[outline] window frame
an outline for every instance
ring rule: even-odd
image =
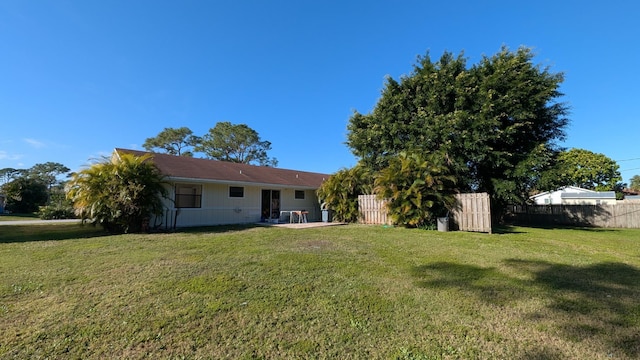
[[[229,186],[229,189],[228,194],[229,198],[244,198],[245,188],[244,186]],[[235,193],[234,191],[235,189]]]
[[[306,198],[306,191],[304,190],[294,190],[294,199],[297,200],[305,200]],[[302,196],[300,197],[297,195],[301,194]]]
[[[174,184],[174,208],[179,209],[202,208],[202,196],[203,186],[200,184]],[[191,194],[187,192],[183,192],[178,189],[189,189],[194,190]],[[191,201],[187,201],[187,199],[191,198]],[[182,204],[187,202],[189,204]]]

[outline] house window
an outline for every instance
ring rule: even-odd
[[[202,185],[185,185],[181,184],[175,186],[175,208],[201,208],[202,189]]]
[[[299,190],[295,190],[295,199],[301,199],[301,200],[305,199],[305,191]]]
[[[243,198],[244,196],[244,187],[240,187],[230,186],[229,189],[229,197],[239,198]]]
[[[545,200],[544,198],[544,203],[546,204],[550,204],[550,199],[546,198]]]

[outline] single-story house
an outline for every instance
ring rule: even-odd
[[[625,196],[624,201],[627,202],[640,202],[640,195],[627,195],[629,196]]]
[[[164,176],[167,183],[168,199],[164,200],[166,210],[162,218],[151,219],[150,226],[159,226],[164,228],[282,221],[289,222],[293,216],[295,220],[320,221],[322,216],[316,191],[330,175],[325,174],[196,158],[115,148],[114,156],[129,153],[139,156],[150,153],[153,162]]]
[[[614,191],[595,191],[572,186],[566,186],[554,191],[548,191],[529,197],[537,205],[583,205],[616,204],[616,195]]]

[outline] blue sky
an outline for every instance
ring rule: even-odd
[[[484,55],[493,55],[504,45],[512,49],[524,46],[534,48],[536,63],[566,75],[561,90],[571,111],[565,147],[577,147],[604,154],[618,162],[625,182],[640,171],[640,152],[638,131],[640,42],[639,1],[456,1],[263,1],[181,1],[5,0],[0,3],[0,167],[26,168],[48,161],[59,162],[76,171],[117,147],[140,149],[145,139],[156,135],[166,127],[188,127],[201,136],[219,121],[248,124],[273,145],[270,155],[279,159],[279,167],[328,173],[352,166],[357,162],[345,144],[347,123],[354,110],[367,114],[378,100],[386,76],[398,77],[410,73],[418,55],[429,53],[434,60],[445,51],[464,52],[469,64],[475,64]]]

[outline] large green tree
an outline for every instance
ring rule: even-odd
[[[38,211],[39,207],[46,204],[48,197],[47,186],[42,180],[25,176],[21,176],[7,183],[2,186],[2,191],[7,196],[6,205],[7,210],[16,213],[32,213]]]
[[[153,215],[162,215],[163,211],[162,197],[166,196],[166,190],[163,184],[163,178],[159,171],[150,160],[150,155],[139,157],[129,154],[120,154],[103,160],[74,174],[67,185],[67,197],[72,200],[77,215],[83,219],[87,219],[96,224],[100,224],[107,230],[114,233],[123,232],[135,232],[141,230],[146,220]]]
[[[198,139],[188,127],[182,127],[178,128],[166,128],[155,137],[147,138],[142,146],[148,151],[155,151],[160,150],[168,154],[182,156],[193,156],[191,149],[195,146]]]
[[[388,77],[381,97],[371,113],[365,114],[355,112],[349,120],[347,144],[355,155],[374,171],[385,169],[391,160],[403,151],[440,152],[449,159],[450,167],[461,191],[489,192],[499,210],[507,203],[523,201],[538,178],[537,174],[559,149],[555,142],[564,138],[564,129],[568,123],[566,106],[558,101],[561,96],[559,88],[564,76],[533,64],[533,54],[529,48],[521,48],[515,51],[505,48],[491,57],[484,56],[478,64],[468,67],[462,54],[456,57],[447,52],[435,63],[428,56],[420,57],[411,74],[396,80]]]
[[[28,176],[39,179],[46,184],[49,190],[55,185],[59,183],[58,177],[62,175],[66,175],[70,172],[69,168],[60,163],[54,162],[47,162],[45,163],[40,163],[36,164],[28,170]]]
[[[26,175],[29,171],[26,169],[4,168],[3,168],[1,169],[0,170],[0,185],[5,184],[19,177]]]
[[[233,124],[229,122],[219,122],[202,137],[198,139],[198,143],[196,147],[196,151],[204,153],[208,158],[225,161],[250,164],[257,164],[267,166],[277,166],[277,159],[269,157],[267,152],[271,149],[271,142],[261,140],[259,135],[256,131],[245,124]]]
[[[629,188],[635,191],[640,191],[640,175],[634,175],[630,180]]]
[[[558,156],[556,165],[549,169],[549,173],[546,177],[551,177],[557,179],[556,185],[566,186],[570,185],[592,190],[603,191],[617,190],[622,180],[618,164],[613,160],[603,154],[597,153],[583,149],[573,148],[569,150],[561,152]]]

